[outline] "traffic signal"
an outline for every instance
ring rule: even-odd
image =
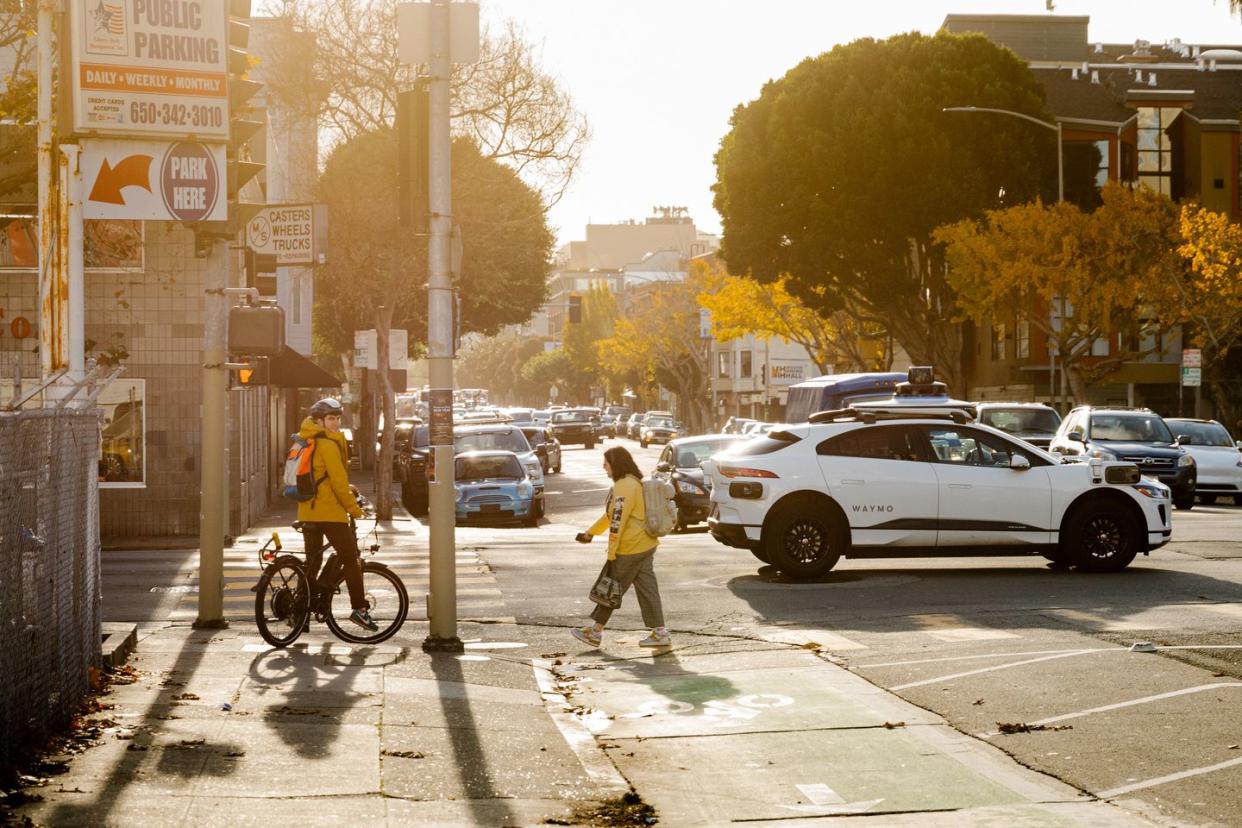
[[[229,0],[229,93],[230,127],[227,155],[227,182],[230,228],[235,231],[244,227],[262,205],[242,203],[241,192],[245,186],[263,172],[265,149],[262,141],[255,141],[256,136],[260,136],[266,123],[265,110],[251,106],[250,101],[262,89],[262,84],[249,79],[250,59],[248,49],[251,9],[251,0]]]
[[[245,248],[244,254],[245,286],[256,288],[262,296],[275,296],[277,292],[277,281],[275,275],[277,268],[277,255],[255,253],[251,248]]]
[[[575,294],[569,295],[568,318],[569,323],[574,324],[582,323],[582,296]]]
[[[428,232],[427,219],[429,213],[428,198],[429,144],[428,132],[429,116],[429,79],[420,77],[416,80],[414,89],[400,92],[398,96],[396,115],[398,150],[398,214],[400,226],[424,233]]]
[[[237,383],[239,387],[262,386],[268,385],[270,381],[269,370],[269,359],[265,357],[258,357],[248,360],[250,367],[237,370]]]

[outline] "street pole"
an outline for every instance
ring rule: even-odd
[[[428,187],[429,225],[428,274],[428,328],[429,378],[434,410],[437,398],[448,393],[449,411],[440,410],[439,417],[450,417],[453,382],[453,293],[451,281],[451,242],[452,236],[450,98],[450,5],[448,0],[433,0],[430,11],[431,55],[429,65]],[[421,647],[428,652],[464,652],[464,647],[458,636],[456,615],[454,450],[452,443],[451,418],[437,430],[437,412],[431,411],[435,476],[429,483],[430,585],[426,606],[431,628]]]
[[[60,148],[62,153],[60,173],[65,219],[63,234],[66,242],[63,261],[66,272],[67,289],[65,301],[67,307],[64,335],[67,345],[68,383],[75,384],[85,378],[85,319],[83,195],[80,165],[80,147],[75,144],[63,144]]]
[[[201,469],[198,614],[193,626],[197,628],[224,628],[228,626],[223,615],[223,552],[227,495],[225,484],[227,407],[228,403],[227,332],[228,241],[221,239],[212,243],[206,264],[204,282],[203,370],[200,460]]]
[[[53,184],[54,142],[52,103],[52,80],[56,56],[53,50],[53,19],[57,4],[55,0],[38,0],[37,15],[37,178],[39,249],[39,297],[40,307],[39,324],[41,377],[45,383],[52,374],[64,366],[64,349],[61,339],[62,323],[58,315],[63,308],[63,292],[57,289],[58,264],[55,254],[59,237],[59,210]]]
[[[1062,127],[1060,121],[1049,122],[1026,114],[1010,110],[986,107],[967,106],[943,107],[941,112],[969,112],[998,114],[1012,116],[1054,131],[1056,135],[1057,145],[1058,191],[1058,202],[1064,202],[1063,154],[1062,137]]]

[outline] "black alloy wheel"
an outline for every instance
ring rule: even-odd
[[[838,561],[844,547],[843,533],[835,520],[821,511],[813,511],[809,505],[795,505],[790,508],[782,509],[764,529],[763,543],[770,562],[787,575],[796,579],[807,579],[822,576],[832,569]]]
[[[1073,515],[1067,528],[1072,559],[1081,569],[1094,572],[1115,572],[1124,569],[1135,557],[1138,551],[1133,522],[1122,508],[1115,504],[1107,503],[1098,503],[1085,505]]]

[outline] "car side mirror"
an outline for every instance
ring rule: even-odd
[[[543,457],[547,457],[547,449],[546,445],[542,443],[536,446],[535,446],[534,450],[537,456]]]
[[[1072,431],[1067,434],[1067,439],[1071,441],[1080,443],[1084,441],[1082,433],[1077,431]]]
[[[667,462],[660,462],[655,466],[656,472],[667,473],[672,471],[672,466]]]
[[[1017,470],[1026,470],[1031,468],[1031,464],[1029,460],[1025,455],[1015,454],[1010,458],[1010,468]]]
[[[1189,435],[1182,434],[1176,435],[1176,440],[1179,444],[1184,445],[1192,445],[1191,438]]]

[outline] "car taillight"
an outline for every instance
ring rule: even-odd
[[[745,467],[723,466],[719,466],[719,471],[721,475],[727,478],[736,478],[740,477],[753,478],[778,478],[778,475],[768,470]]]

